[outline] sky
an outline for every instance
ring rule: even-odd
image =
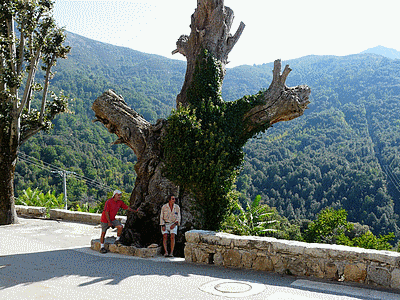
[[[355,54],[379,45],[400,51],[400,19],[398,15],[398,0],[344,0],[225,0],[225,5],[234,11],[235,18],[230,34],[235,33],[241,21],[246,25],[244,32],[230,54],[228,67],[268,63],[277,59],[288,60],[310,55],[334,55],[341,56]],[[183,34],[190,34],[190,18],[197,5],[197,0],[109,0],[105,1],[73,0],[55,0],[54,16],[57,23],[68,31],[99,41],[129,48],[143,52],[161,55],[165,57],[184,60],[183,56],[179,54],[172,55],[177,39]]]

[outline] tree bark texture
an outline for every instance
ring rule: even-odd
[[[187,60],[187,67],[185,80],[181,91],[176,98],[177,106],[182,105],[187,105],[186,92],[192,81],[194,72],[196,59],[203,49],[207,49],[221,64],[221,68],[222,80],[225,73],[225,67],[228,62],[228,55],[231,51],[243,32],[245,25],[242,21],[239,27],[233,37],[230,32],[234,17],[233,11],[228,7],[224,6],[224,0],[200,0],[194,13],[191,17],[191,32],[189,36],[185,35],[181,35],[176,44],[177,48],[172,53],[179,53],[185,56]]]
[[[16,163],[17,159],[16,155],[17,151],[13,151],[13,155],[9,153],[9,147],[2,147],[0,155],[0,225],[5,225],[18,223],[17,215],[15,210],[14,191],[14,176]]]
[[[143,117],[127,106],[123,98],[110,89],[94,101],[92,108],[96,115],[96,121],[102,122],[111,133],[115,133],[118,137],[115,143],[123,143],[132,148],[138,158],[135,168],[137,178],[130,200],[130,206],[135,209],[139,208],[139,213],[130,213],[120,241],[126,244],[132,244],[138,246],[147,246],[153,243],[161,244],[161,233],[159,223],[159,217],[162,205],[166,203],[169,195],[173,194],[179,198],[178,203],[181,208],[182,221],[176,243],[177,254],[182,254],[183,249],[184,237],[182,233],[197,225],[190,209],[191,198],[188,194],[162,175],[162,151],[160,144],[162,136],[165,132],[166,120],[160,120],[155,124],[150,124]]]
[[[125,244],[135,244],[143,246],[153,243],[161,244],[161,235],[159,223],[159,215],[163,204],[167,202],[168,197],[171,193],[178,197],[182,215],[182,224],[178,233],[176,247],[177,255],[183,255],[184,239],[184,233],[193,228],[198,228],[201,223],[194,208],[193,200],[188,192],[183,190],[162,175],[163,161],[163,150],[161,146],[161,141],[166,132],[167,120],[158,120],[156,124],[151,124],[133,110],[127,106],[122,97],[117,95],[113,91],[109,90],[95,100],[92,107],[95,113],[97,120],[103,123],[111,133],[115,133],[118,137],[116,143],[123,143],[132,148],[138,159],[135,169],[137,177],[134,189],[130,199],[130,204],[133,209],[139,208],[139,213],[130,213],[121,240]],[[228,62],[228,55],[239,38],[244,28],[243,22],[233,36],[230,33],[234,15],[232,10],[224,5],[224,0],[197,0],[197,8],[191,18],[191,32],[189,36],[182,35],[177,42],[177,49],[172,53],[180,53],[187,58],[187,69],[184,83],[181,91],[177,98],[177,107],[188,105],[186,93],[193,79],[196,61],[201,51],[206,50],[218,60],[222,79],[225,74],[225,67]],[[281,74],[281,63],[279,59],[274,63],[273,80],[269,88],[259,95],[262,99],[262,103],[254,106],[243,115],[245,125],[241,133],[245,138],[263,126],[282,121],[287,121],[302,115],[307,106],[310,90],[308,86],[287,87],[285,81],[291,69],[287,66]]]
[[[66,110],[67,104],[64,97],[54,97],[52,102],[48,103],[47,97],[49,82],[51,75],[51,69],[58,58],[65,58],[70,49],[62,45],[65,39],[62,29],[58,29],[50,13],[53,7],[53,3],[44,1],[17,1],[3,1],[0,7],[0,68],[0,74],[7,76],[0,76],[0,225],[16,223],[15,205],[13,184],[15,168],[19,147],[28,139],[41,130],[50,128],[51,122],[57,114]],[[40,117],[37,116],[35,109],[31,108],[31,101],[34,96],[36,82],[35,77],[36,71],[39,66],[46,69],[46,77],[44,81],[44,87],[40,108]],[[23,88],[22,98],[18,97]]]

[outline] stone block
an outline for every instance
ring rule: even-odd
[[[249,246],[249,237],[243,236],[236,236],[238,237],[234,237],[230,240],[232,240],[233,247],[240,248],[248,248]]]
[[[220,245],[221,237],[215,234],[210,234],[208,235],[201,235],[200,238],[200,242],[203,243],[210,245]]]
[[[108,249],[110,252],[115,253],[120,253],[119,251],[119,247],[117,245],[113,244],[105,244],[105,246],[107,245],[108,247]],[[107,248],[107,247],[104,247],[106,248]]]
[[[95,251],[100,251],[100,247],[101,245],[99,241],[100,240],[91,240],[91,249],[93,249]]]
[[[305,250],[305,246],[304,243],[300,242],[283,240],[277,240],[279,241],[272,242],[272,252],[280,253],[284,253],[294,255],[303,255]]]
[[[335,260],[346,261],[361,261],[364,259],[365,253],[365,249],[340,245],[325,245],[326,252],[327,257],[331,258]]]
[[[196,230],[190,230],[192,231],[187,231],[185,234],[185,238],[188,243],[192,243],[196,244],[200,242],[200,235],[198,231]]]
[[[325,275],[324,277],[331,280],[339,278],[338,277],[338,268],[334,262],[327,262],[325,265]]]
[[[366,281],[365,280],[367,276],[367,269],[365,264],[361,263],[356,263],[358,264],[346,264],[344,267],[344,277],[346,281],[358,282],[362,283]]]
[[[316,271],[318,270],[310,269],[307,266],[307,261],[303,258],[305,257],[297,256],[288,256],[290,255],[286,256],[284,260],[285,262],[284,264],[286,267],[284,272],[291,275],[301,276],[306,275],[311,276],[315,276]]]
[[[304,261],[305,271],[304,269],[305,273],[304,274],[308,276],[312,276],[320,278],[324,278],[325,276],[325,265],[324,260],[320,259],[312,258],[314,259],[306,258],[299,258]]]
[[[241,250],[239,252],[241,256],[242,263],[241,264],[244,268],[251,269],[253,265],[254,261],[257,257],[257,256],[256,252],[250,251],[245,251]]]
[[[273,265],[274,271],[280,274],[282,274],[286,273],[287,267],[287,262],[286,258],[282,255],[271,255],[270,257]]]
[[[233,243],[231,238],[227,237],[222,237],[219,241],[219,246],[227,248],[233,248]]]
[[[46,208],[44,207],[27,206],[21,205],[15,205],[16,214],[21,216],[23,215],[42,218],[46,217]]]
[[[400,269],[397,268],[393,270],[391,274],[391,280],[390,287],[396,289],[400,289]]]
[[[222,266],[224,262],[223,255],[221,251],[217,251],[214,255],[214,264],[217,265]]]
[[[194,248],[193,251],[194,261],[198,263],[208,264],[209,254],[202,249],[198,248]]]
[[[113,253],[116,253],[124,255],[135,256],[145,258],[154,257],[160,255],[162,247],[158,247],[144,248],[137,248],[133,246],[127,246],[119,244],[119,245],[114,244],[115,240],[114,238],[106,238],[104,248]],[[100,251],[101,245],[99,239],[93,239],[91,242],[91,249],[96,251]]]
[[[239,251],[235,249],[228,249],[224,254],[224,260],[223,265],[227,267],[241,267],[242,264],[241,259],[241,255]]]
[[[272,260],[267,256],[258,256],[258,254],[254,260],[252,268],[255,270],[262,271],[274,271],[274,266]]]
[[[400,254],[399,252],[389,251],[367,250],[366,248],[365,258],[370,261],[376,262],[384,264],[388,264],[394,267],[400,267]]]
[[[380,267],[378,266],[373,266],[373,265],[368,267],[368,281],[383,287],[390,287],[391,285],[391,274],[387,268]]]
[[[272,238],[254,237],[253,238],[253,239],[249,241],[249,243],[248,247],[251,249],[255,249],[263,251],[266,251],[271,252],[272,242],[274,242],[278,240],[274,238]]]
[[[135,256],[143,258],[153,257],[150,254],[150,253],[147,248],[136,248],[135,251]]]
[[[304,255],[308,256],[309,258],[307,259],[318,258],[325,258],[327,257],[326,250],[325,248],[320,247],[320,244],[307,244],[304,248]]]
[[[186,242],[184,249],[184,254],[186,263],[187,262],[195,262],[195,257],[194,257],[192,249],[193,249],[193,244]]]

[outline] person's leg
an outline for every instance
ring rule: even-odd
[[[104,244],[104,242],[107,229],[109,228],[107,223],[105,223],[101,222],[101,233],[100,242],[103,246]]]
[[[168,234],[166,233],[164,234],[163,235],[163,245],[165,252],[166,255],[168,255],[167,246],[167,242]]]
[[[117,228],[117,234],[116,243],[118,240],[118,243],[123,229],[123,227],[120,221],[118,220],[113,220],[112,222],[113,228]]]
[[[100,248],[100,252],[103,253],[107,253],[107,251],[104,247],[105,238],[106,232],[108,228],[108,224],[102,222],[101,224],[102,232],[101,230],[100,243],[101,243]]]
[[[122,225],[118,225],[116,226],[117,230],[117,237],[115,243],[117,244],[121,244],[120,238],[123,228],[123,226]]]
[[[175,234],[173,233],[171,233],[170,242],[171,240],[171,250],[170,255],[173,256],[173,254],[175,243]]]
[[[100,242],[103,246],[104,243],[105,237],[106,232],[101,232]]]
[[[117,227],[116,225],[117,231],[117,237],[119,238],[121,235],[123,228],[123,226],[122,225],[118,225]]]

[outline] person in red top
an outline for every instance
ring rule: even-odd
[[[119,209],[121,208],[125,210],[133,211],[137,212],[138,210],[134,210],[126,205],[121,199],[122,192],[116,189],[113,193],[113,197],[107,200],[104,207],[101,218],[101,226],[102,230],[100,240],[101,246],[100,253],[107,253],[107,251],[104,247],[104,242],[105,236],[107,229],[111,227],[113,228],[117,227],[117,238],[115,243],[119,243],[120,236],[122,232],[123,227],[119,220],[116,220],[116,215]]]

